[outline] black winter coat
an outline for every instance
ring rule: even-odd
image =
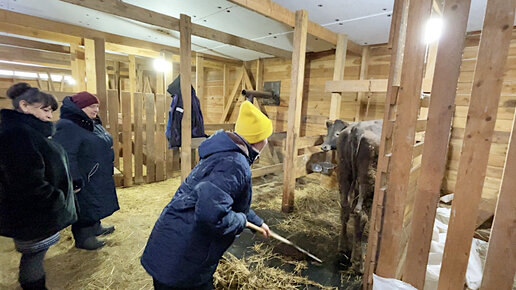
[[[113,164],[114,158],[112,137],[102,126],[99,119],[92,120],[78,107],[71,101],[70,97],[66,97],[61,108],[61,119],[57,122],[54,140],[62,145],[68,154],[71,173],[74,183],[82,190],[76,194],[79,205],[79,223],[92,223],[100,220],[110,215],[119,209],[115,186],[113,178]]]
[[[41,121],[32,115],[20,113],[16,111],[4,109],[0,111],[1,120],[0,127],[0,235],[28,241],[47,237],[52,235],[71,224],[77,220],[74,196],[72,186],[72,180],[69,174],[67,156],[62,147],[51,139],[53,131],[53,123]]]

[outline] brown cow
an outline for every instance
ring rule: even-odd
[[[374,186],[382,126],[383,121],[379,120],[349,123],[338,120],[334,122],[327,121],[328,133],[321,147],[325,151],[337,149],[337,175],[340,189],[341,211],[341,222],[342,228],[339,240],[339,253],[347,263],[351,262],[353,269],[357,272],[363,272],[363,262],[365,255],[368,236],[368,226],[374,192]]]

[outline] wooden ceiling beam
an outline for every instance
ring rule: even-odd
[[[82,38],[104,38],[106,42],[106,49],[114,51],[127,53],[131,52],[136,55],[149,57],[150,51],[158,52],[163,51],[168,51],[174,54],[179,54],[179,49],[175,47],[160,44],[132,38],[86,28],[67,23],[59,22],[15,12],[0,9],[0,31],[20,35],[49,40],[67,43],[75,43],[81,45],[83,44]],[[243,63],[241,60],[221,57],[207,54],[203,54],[206,58],[232,64],[239,65]],[[141,50],[141,54],[133,53],[139,49]],[[193,51],[191,55],[196,55]]]
[[[49,52],[31,49],[23,48],[18,48],[14,49],[8,46],[0,46],[0,59],[2,60],[16,62],[23,62],[41,65],[54,67],[61,68],[70,68],[70,55],[68,54]]]
[[[32,40],[15,37],[0,35],[0,44],[5,45],[20,47],[42,50],[51,52],[64,53],[70,53],[70,47],[68,46],[61,45]]]
[[[228,0],[228,1],[272,19],[285,24],[291,27],[294,27],[295,21],[295,13],[271,0]],[[310,20],[308,22],[308,33],[320,39],[335,45],[337,44],[337,33],[333,32],[326,28]],[[362,46],[356,43],[348,40],[347,52],[348,51],[356,55],[362,55]]]
[[[94,0],[59,0],[61,1],[102,12],[115,15],[137,21],[176,31],[179,31],[179,19],[134,5],[129,4],[121,1],[113,0],[96,1]],[[271,46],[207,27],[192,23],[192,35],[223,43],[283,58],[291,58],[292,53],[290,51]]]
[[[55,74],[64,74],[68,75],[72,72],[70,68],[61,68],[49,67],[39,66],[29,65],[25,65],[10,63],[6,63],[0,62],[0,69],[3,70],[19,71],[24,72],[48,73]]]

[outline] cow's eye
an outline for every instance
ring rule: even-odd
[[[340,132],[336,132],[335,135],[335,137],[338,137],[340,134]]]

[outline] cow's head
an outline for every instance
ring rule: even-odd
[[[330,120],[326,121],[327,130],[328,130],[327,134],[324,139],[324,143],[321,145],[321,149],[324,151],[336,150],[337,137],[338,138],[342,130],[343,130],[350,125],[346,122],[339,120],[333,121]]]

